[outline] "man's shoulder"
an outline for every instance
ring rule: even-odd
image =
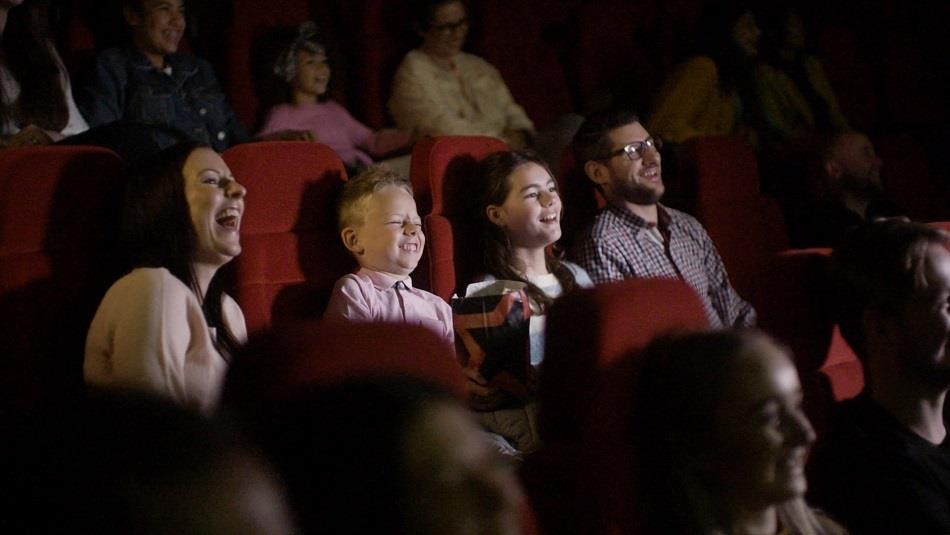
[[[911,456],[914,445],[922,442],[914,434],[865,393],[857,397],[837,404],[832,412],[831,429],[824,441],[826,446],[841,453],[858,456],[876,456],[893,461]]]
[[[682,211],[664,206],[663,207],[669,218],[671,230],[673,229],[675,238],[677,229],[685,232],[694,239],[701,241],[709,239],[707,231],[699,220],[692,215]]]
[[[616,230],[626,227],[632,227],[617,213],[611,207],[607,206],[599,211],[594,217],[592,224],[588,228],[587,234],[591,236],[599,236],[616,232]]]
[[[685,212],[665,205],[661,205],[663,210],[667,213],[672,221],[685,224],[696,227],[703,228],[702,225],[697,218],[690,214]]]
[[[902,532],[946,533],[950,522],[950,511],[947,500],[950,487],[950,456],[944,447],[933,447],[914,435],[868,396],[864,394],[857,398],[840,403],[835,408],[831,429],[817,444],[813,462],[815,475],[814,500],[848,523],[855,532],[870,533],[893,533],[898,526]]]

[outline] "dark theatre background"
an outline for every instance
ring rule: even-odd
[[[0,160],[0,398],[0,416],[81,385],[82,344],[88,324],[105,289],[117,278],[117,228],[123,162],[107,151],[91,151],[67,162]],[[883,161],[884,191],[915,220],[950,221],[950,131],[947,120],[950,85],[950,3],[891,0],[802,1],[796,4],[804,18],[810,45],[821,59],[850,126],[868,133]],[[466,49],[493,63],[540,130],[567,112],[583,113],[612,104],[623,104],[646,114],[665,75],[692,52],[699,15],[712,0],[469,0],[471,29]],[[784,251],[788,243],[780,213],[759,189],[761,165],[751,148],[735,139],[705,139],[685,144],[676,171],[664,169],[669,204],[696,214],[718,246],[736,289],[757,307],[763,328],[794,349],[817,431],[822,430],[821,400],[851,397],[863,386],[860,368],[824,313],[821,274],[828,250]],[[354,116],[375,129],[393,125],[386,109],[392,76],[404,54],[418,43],[408,20],[407,0],[193,0],[188,3],[188,29],[181,48],[210,60],[239,119],[254,133],[275,97],[270,65],[289,28],[309,19],[318,24],[334,70],[330,91]],[[250,191],[242,257],[230,267],[250,331],[263,328],[282,315],[316,314],[300,305],[315,294],[319,304],[336,278],[350,267],[345,251],[327,253],[314,245],[336,237],[328,205],[346,173],[338,159],[298,143],[278,147],[250,144],[231,149],[225,159]],[[57,46],[77,87],[98,50],[121,43],[125,26],[118,0],[51,0],[51,14]],[[411,176],[427,226],[451,224],[441,181],[466,170],[452,162],[458,154],[479,158],[500,147],[495,143],[476,140],[443,143],[428,141],[417,144],[412,157],[426,161],[425,176]],[[601,290],[553,311],[550,322],[576,335],[564,349],[598,348],[590,358],[612,360],[623,344],[643,345],[643,331],[620,341],[605,325],[577,334],[577,316],[615,318],[626,304]],[[420,285],[447,294],[457,286],[456,272],[465,273],[464,259],[452,258],[453,246],[428,229],[427,253],[416,274]],[[591,197],[571,198],[571,188],[564,188],[568,227],[594,206]],[[688,295],[681,304],[667,302],[657,316],[684,314],[688,324],[698,321]],[[529,491],[548,471],[541,457],[525,467]],[[548,505],[540,494],[534,497],[539,516],[556,515],[563,496]],[[79,174],[95,180],[39,181],[42,176],[69,177]],[[659,329],[664,318],[639,318],[651,328]],[[573,437],[563,430],[551,436],[567,445]],[[577,369],[561,372],[577,380]],[[273,187],[277,176],[285,186]]]

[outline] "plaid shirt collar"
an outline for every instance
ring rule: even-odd
[[[653,227],[654,225],[626,208],[612,203],[607,203],[605,209],[613,214],[621,223],[629,225],[639,229],[648,229]],[[668,239],[670,233],[670,229],[673,225],[674,221],[666,207],[659,203],[657,203],[658,222],[655,226],[659,228],[660,232]]]

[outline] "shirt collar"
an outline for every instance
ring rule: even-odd
[[[622,220],[641,228],[651,228],[653,225],[623,206],[619,206],[612,203],[608,203],[607,208],[616,216]],[[656,226],[664,233],[668,232],[672,222],[672,218],[667,209],[662,204],[657,203],[658,222]]]
[[[401,279],[376,271],[365,268],[361,268],[358,272],[358,274],[363,275],[370,279],[370,280],[378,290],[383,290],[392,289],[397,282],[402,281],[408,288],[412,289],[413,287],[411,277],[407,276]]]

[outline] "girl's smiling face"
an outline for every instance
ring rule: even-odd
[[[560,222],[562,206],[555,180],[545,168],[532,161],[518,166],[507,178],[508,192],[502,205],[490,205],[486,207],[486,215],[491,222],[503,229],[513,248],[543,248],[556,242],[561,236]]]
[[[294,93],[312,99],[319,97],[326,92],[331,73],[325,54],[311,52],[299,49],[296,53],[296,74],[291,83]]]

